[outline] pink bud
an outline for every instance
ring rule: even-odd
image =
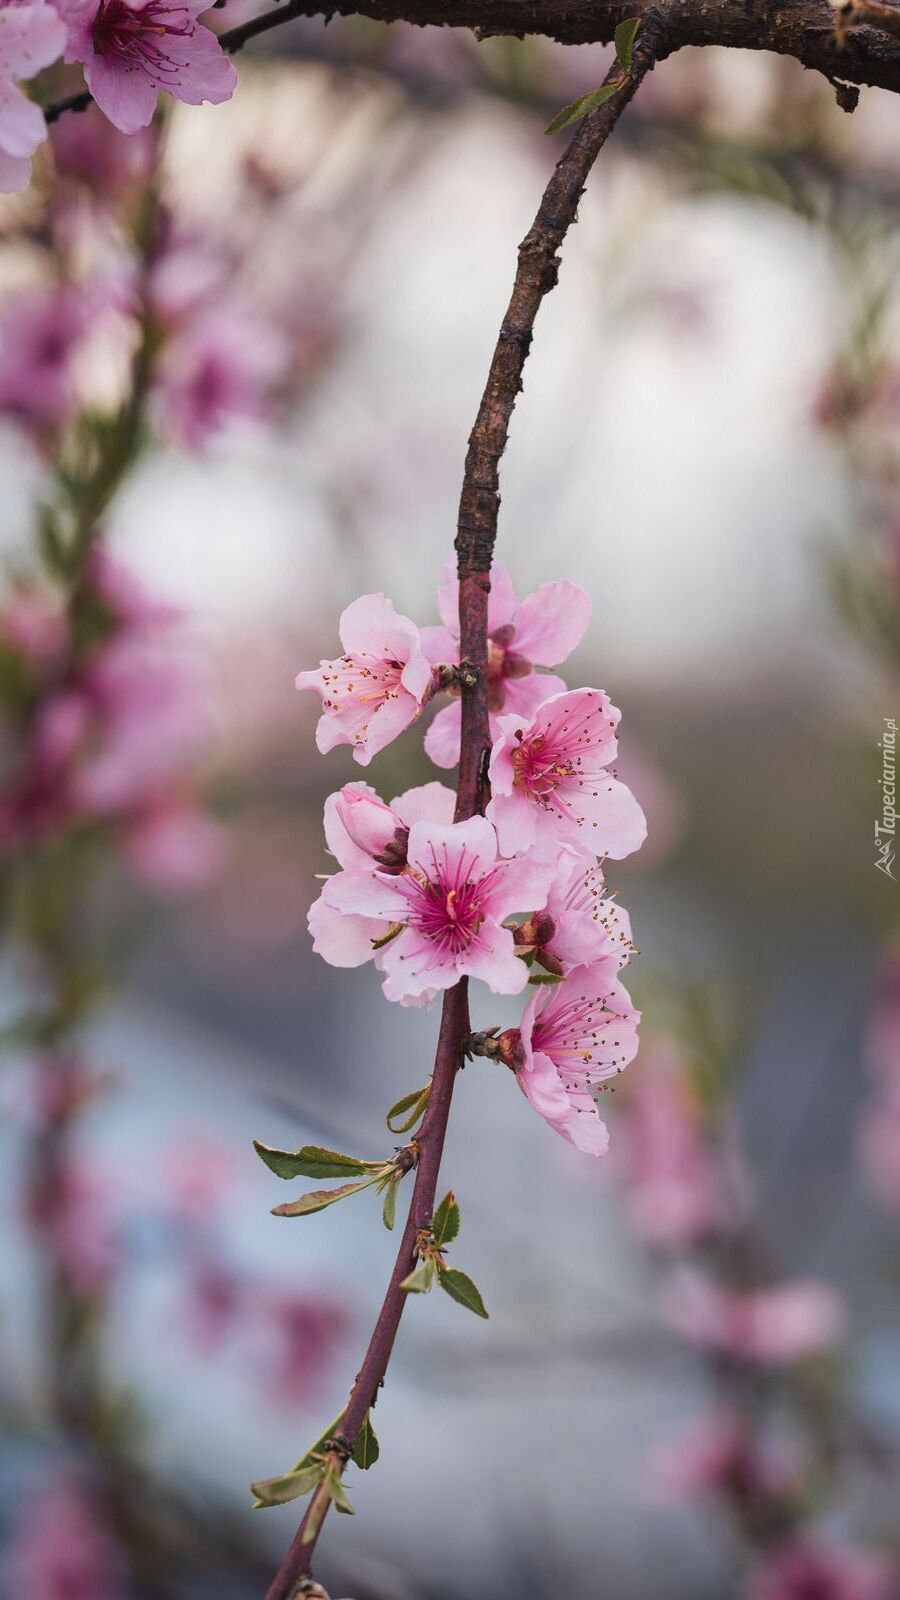
[[[336,803],[337,816],[353,842],[381,865],[391,871],[399,871],[406,863],[409,830],[391,809],[376,797],[348,785],[341,790]]]

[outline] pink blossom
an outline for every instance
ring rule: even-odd
[[[0,191],[19,192],[27,186],[30,177],[31,157],[45,138],[47,130],[43,112],[19,89],[16,80],[29,79],[58,59],[65,47],[66,29],[53,5],[42,3],[18,3],[14,0],[0,2]]]
[[[617,1150],[625,1182],[627,1208],[632,1225],[643,1238],[657,1246],[670,1248],[696,1241],[727,1220],[730,1211],[720,1170],[704,1140],[700,1108],[686,1075],[676,1060],[658,1051],[647,1060],[642,1055],[641,1070],[630,1079],[618,1123]]]
[[[729,1354],[739,1360],[784,1365],[813,1356],[832,1347],[843,1331],[845,1319],[844,1308],[838,1293],[826,1285],[813,1280],[788,1282],[771,1288],[752,1291],[738,1291],[723,1287],[698,1269],[685,1268],[672,1276],[666,1293],[664,1309],[670,1325],[687,1341]]]
[[[527,719],[546,698],[565,689],[563,680],[552,674],[534,672],[534,668],[560,665],[579,644],[590,620],[592,602],[582,589],[567,580],[546,583],[519,604],[508,569],[496,563],[492,567],[488,614],[489,645],[488,666],[488,696],[492,738],[500,736],[499,714],[504,711]],[[452,561],[446,566],[437,599],[443,626],[422,629],[423,648],[431,663],[460,663],[458,599],[458,584]],[[425,748],[432,760],[441,767],[451,767],[459,760],[460,706],[456,702],[438,712],[426,735]]]
[[[325,1375],[337,1341],[347,1331],[348,1319],[344,1306],[323,1294],[279,1293],[267,1299],[257,1295],[257,1303],[262,1313],[264,1337],[272,1352],[265,1364],[265,1372],[274,1397],[279,1402],[301,1403],[315,1395]]]
[[[593,965],[612,956],[620,967],[628,963],[633,952],[631,925],[627,911],[606,893],[602,867],[589,852],[575,847],[560,853],[558,869],[549,893],[544,914],[533,926],[537,959],[546,969],[560,975],[567,974],[579,967]]]
[[[297,689],[315,691],[321,696],[323,712],[317,727],[316,745],[323,754],[340,744],[352,744],[355,759],[364,766],[417,717],[432,692],[432,669],[422,650],[420,631],[410,619],[396,612],[391,602],[379,593],[361,597],[343,611],[338,631],[345,654],[333,661],[322,661],[318,670],[303,671],[296,678]]]
[[[195,20],[213,0],[88,0],[68,12],[69,36],[65,60],[83,62],[86,82],[101,110],[122,133],[133,134],[151,123],[159,89],[188,104],[219,103],[230,99],[236,84],[236,72],[214,34]]]
[[[866,1108],[859,1125],[857,1135],[857,1149],[865,1181],[872,1196],[890,1213],[900,1214],[900,1073],[895,1082],[886,1082]]]
[[[121,1247],[109,1192],[95,1173],[82,1166],[71,1164],[56,1175],[51,1186],[36,1185],[29,1199],[29,1219],[73,1293],[88,1297],[98,1296],[105,1291],[120,1265]]]
[[[499,719],[501,733],[493,747],[489,769],[492,797],[486,813],[496,826],[502,852],[509,855],[534,851],[557,855],[560,842],[575,840],[599,856],[624,857],[639,847],[646,834],[646,821],[634,795],[607,770],[617,751],[615,731],[621,715],[601,690],[580,689],[552,696],[536,710],[530,720],[506,715]]]
[[[345,786],[326,800],[324,825],[327,847],[343,869],[371,868],[375,857],[351,836],[343,820],[362,801],[367,801],[388,813],[392,821],[392,838],[395,848],[403,839],[402,866],[406,864],[409,829],[415,820],[449,824],[452,820],[456,797],[451,790],[437,782],[414,788],[397,797],[386,808],[368,783],[358,782]],[[333,966],[355,967],[374,958],[380,966],[383,956],[373,945],[387,930],[382,920],[366,915],[357,916],[337,910],[327,902],[324,891],[310,908],[308,922],[314,950]]]
[[[90,551],[86,565],[86,582],[93,595],[98,599],[113,621],[133,634],[172,624],[182,620],[183,614],[179,608],[150,594],[139,579],[121,562],[112,556],[102,544],[96,543]]]
[[[157,155],[158,142],[155,130],[148,129],[130,137],[122,135],[112,129],[107,120],[93,104],[78,115],[61,117],[50,129],[50,139],[56,170],[61,177],[74,180],[86,187],[92,202],[113,203],[128,196],[132,189],[148,178]]]
[[[0,608],[0,640],[34,666],[46,667],[59,655],[66,641],[67,625],[64,611],[59,601],[47,592],[35,588],[21,587],[13,590]]]
[[[201,451],[232,423],[262,419],[268,414],[274,392],[287,371],[289,356],[288,344],[273,323],[239,305],[224,302],[212,306],[175,335],[167,345],[158,369],[155,405],[160,428],[167,438],[188,449]]]
[[[742,1600],[876,1600],[893,1600],[896,1577],[886,1556],[873,1550],[816,1539],[800,1537],[775,1549],[759,1562],[742,1594]]]
[[[362,869],[343,872],[326,882],[322,899],[335,910],[373,918],[399,930],[383,950],[384,994],[395,1001],[452,986],[464,975],[483,979],[495,993],[519,993],[529,978],[526,966],[516,955],[512,931],[501,924],[513,911],[542,906],[552,879],[552,868],[540,863],[499,860],[495,830],[484,817],[476,818],[446,825],[418,821],[410,827],[407,871],[396,875]]]
[[[796,1472],[783,1441],[760,1441],[750,1430],[746,1421],[736,1413],[720,1411],[705,1418],[680,1437],[655,1451],[647,1467],[653,1485],[664,1499],[691,1499],[699,1494],[724,1494],[747,1505],[782,1498],[792,1493],[796,1482]]]
[[[28,1505],[14,1533],[4,1560],[5,1590],[13,1600],[93,1600],[125,1600],[126,1589],[122,1557],[103,1520],[96,1500],[74,1478],[64,1477],[41,1485],[40,1491]]]
[[[53,285],[16,294],[5,302],[0,333],[0,410],[35,428],[50,427],[63,421],[74,400],[72,361],[90,325],[93,312],[86,295],[70,285]],[[0,8],[0,19],[11,13]]]
[[[525,1010],[519,1029],[502,1036],[510,1063],[515,1067],[518,1084],[532,1105],[564,1139],[586,1154],[603,1155],[608,1147],[608,1131],[600,1116],[595,1096],[600,1085],[621,1072],[637,1053],[639,1015],[617,977],[617,959],[610,957],[591,968],[580,969],[551,988],[537,987]]]
[[[156,892],[175,895],[192,890],[208,882],[222,867],[227,853],[226,832],[192,797],[173,792],[151,796],[126,818],[122,836],[124,851],[135,873]]]

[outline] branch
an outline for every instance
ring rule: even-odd
[[[634,52],[630,78],[616,95],[584,120],[548,182],[532,227],[521,245],[511,301],[502,325],[467,452],[456,541],[460,587],[461,661],[474,670],[463,677],[461,749],[455,820],[465,820],[484,808],[483,766],[490,744],[487,697],[487,608],[499,502],[499,461],[507,441],[508,428],[540,303],[557,281],[557,252],[573,220],[592,164],[653,60],[650,41],[643,37]],[[430,1098],[418,1138],[419,1159],[411,1205],[388,1290],[341,1422],[331,1463],[339,1474],[383,1382],[407,1297],[401,1285],[415,1263],[417,1234],[431,1222],[456,1073],[470,1029],[467,986],[465,978],[445,995]],[[316,1592],[308,1579],[317,1541],[332,1498],[327,1489],[319,1485],[264,1600],[296,1600],[301,1594]],[[615,63],[606,82],[619,81],[623,69]]]

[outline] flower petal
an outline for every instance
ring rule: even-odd
[[[513,649],[537,665],[551,667],[563,662],[581,641],[590,620],[592,608],[590,598],[583,589],[567,580],[557,580],[543,585],[523,601],[516,612]]]

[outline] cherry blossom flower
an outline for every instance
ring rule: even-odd
[[[627,1210],[633,1227],[640,1236],[653,1245],[669,1249],[695,1241],[729,1220],[730,1210],[722,1174],[704,1139],[699,1106],[685,1072],[671,1055],[658,1050],[648,1058],[642,1055],[640,1072],[630,1079],[618,1122],[617,1150],[625,1185]]]
[[[352,744],[355,759],[364,766],[415,719],[432,693],[432,669],[423,652],[419,630],[410,619],[396,612],[392,603],[380,593],[360,597],[342,612],[338,629],[344,654],[335,660],[321,662],[318,670],[303,671],[295,679],[298,690],[313,690],[321,696],[323,712],[317,727],[316,743],[322,754],[341,744]]]
[[[592,603],[583,589],[565,579],[545,584],[519,604],[508,569],[495,562],[491,571],[491,587],[488,604],[488,697],[492,737],[499,737],[498,715],[504,711],[526,718],[548,697],[565,689],[565,683],[556,675],[534,672],[535,667],[553,667],[564,661],[579,644],[589,623]],[[460,663],[458,596],[458,584],[453,563],[447,563],[438,593],[438,604],[443,626],[422,629],[423,649],[432,663]],[[426,751],[437,766],[452,767],[459,759],[461,713],[458,701],[440,710],[424,738]]]
[[[234,422],[262,420],[268,413],[274,391],[286,372],[289,360],[289,345],[274,324],[241,306],[223,301],[204,311],[169,342],[159,364],[154,404],[161,432],[174,443],[199,452]]]
[[[88,1297],[100,1296],[110,1284],[121,1263],[121,1240],[112,1207],[112,1197],[97,1173],[82,1165],[70,1164],[56,1176],[52,1189],[36,1187],[29,1197],[28,1218],[73,1294]]]
[[[557,856],[560,842],[578,841],[595,855],[622,858],[638,848],[646,835],[645,817],[633,794],[607,770],[617,751],[615,731],[621,715],[602,691],[584,688],[551,696],[528,721],[511,715],[499,718],[500,734],[493,747],[489,771],[492,795],[486,814],[496,826],[503,855],[540,851]]]
[[[320,1292],[278,1292],[273,1295],[256,1294],[256,1310],[259,1314],[262,1334],[268,1348],[264,1369],[274,1399],[279,1402],[302,1403],[316,1395],[335,1350],[337,1340],[347,1332],[349,1320],[345,1307],[335,1299]]]
[[[896,1574],[892,1574],[887,1556],[873,1550],[816,1539],[802,1537],[776,1548],[759,1563],[742,1594],[742,1600],[809,1600],[813,1596],[818,1600],[891,1600],[895,1593]]]
[[[131,136],[121,135],[93,104],[78,115],[61,117],[50,129],[50,140],[57,175],[83,186],[91,203],[111,205],[127,197],[135,187],[148,179],[158,153],[158,138],[155,130],[150,128]]]
[[[677,1439],[657,1448],[645,1468],[658,1497],[665,1500],[693,1499],[697,1494],[724,1494],[747,1505],[783,1498],[794,1491],[797,1479],[796,1469],[784,1440],[758,1440],[738,1413],[723,1410],[713,1413],[694,1425]]]
[[[580,969],[554,987],[536,989],[525,1010],[519,1027],[500,1036],[505,1059],[514,1067],[519,1086],[531,1104],[564,1139],[586,1154],[601,1155],[608,1149],[608,1129],[599,1114],[595,1096],[600,1084],[618,1075],[637,1053],[639,1015],[617,977],[617,959],[611,956],[590,969]]]
[[[188,104],[220,103],[230,98],[238,81],[234,64],[228,59],[214,33],[196,21],[199,15],[209,7],[213,0],[88,0],[66,11],[69,30],[66,60],[83,62],[86,82],[99,108],[120,131],[129,135],[150,125],[156,106],[159,89]]]
[[[841,1298],[829,1286],[813,1280],[799,1280],[764,1289],[742,1292],[723,1287],[698,1269],[684,1268],[672,1276],[665,1295],[664,1310],[670,1325],[689,1342],[724,1352],[739,1360],[785,1365],[814,1355],[831,1348],[844,1330],[845,1314]]]
[[[17,1600],[85,1600],[125,1600],[126,1590],[123,1562],[117,1546],[102,1520],[95,1498],[72,1477],[64,1477],[41,1485],[41,1491],[26,1507],[24,1515],[15,1531],[4,1561],[5,1590]]]
[[[88,296],[73,286],[55,284],[17,294],[6,301],[0,331],[0,411],[37,430],[61,423],[74,401],[73,359],[96,314]],[[0,9],[0,20],[14,11],[38,8],[11,6],[8,10]]]
[[[31,157],[46,137],[47,130],[43,112],[19,88],[15,80],[30,79],[59,58],[66,44],[66,29],[54,5],[42,3],[18,3],[14,0],[0,2],[0,192],[19,192],[25,189],[30,179]]]
[[[63,609],[57,598],[42,590],[23,586],[14,588],[4,602],[0,611],[0,639],[3,645],[36,667],[47,668],[58,655],[66,642],[67,624]]]
[[[327,847],[343,869],[371,869],[373,863],[384,866],[386,848],[392,848],[394,855],[393,869],[406,864],[409,829],[415,821],[451,823],[456,797],[445,785],[435,782],[406,791],[385,807],[369,784],[359,782],[347,785],[326,800],[324,824]],[[354,967],[374,958],[380,967],[384,955],[373,947],[389,926],[381,919],[338,911],[328,902],[324,890],[310,908],[308,920],[314,950],[333,966]],[[365,824],[355,821],[361,804],[372,806]],[[376,854],[357,840],[381,847]],[[344,817],[348,818],[356,838],[348,830]]]
[[[559,975],[567,974],[579,967],[593,965],[612,956],[620,967],[628,963],[634,948],[628,912],[606,893],[603,870],[594,856],[578,847],[560,852],[558,870],[547,899],[545,911],[516,935],[518,944],[526,943],[530,930],[538,962],[548,970]]]
[[[396,1000],[450,987],[466,974],[484,980],[495,993],[518,994],[528,981],[527,967],[516,955],[512,930],[502,926],[503,919],[519,909],[542,905],[552,881],[552,868],[545,864],[499,859],[495,830],[484,817],[477,818],[447,825],[415,822],[409,831],[407,871],[399,874],[361,870],[342,872],[325,884],[322,899],[335,910],[376,919],[398,930],[382,952],[385,997]]]
[[[122,829],[122,848],[135,874],[157,893],[177,895],[189,892],[209,882],[223,866],[227,852],[227,837],[224,828],[190,796],[174,792],[155,794],[127,816]]]

